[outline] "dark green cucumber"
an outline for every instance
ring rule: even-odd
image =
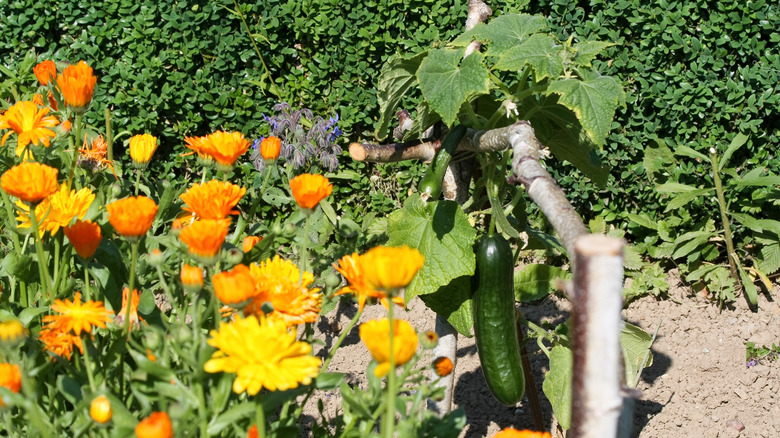
[[[468,129],[463,125],[458,125],[449,132],[442,145],[435,155],[431,163],[419,184],[418,188],[421,194],[425,193],[429,195],[427,201],[433,201],[439,198],[442,192],[442,185],[446,170],[458,145]]]
[[[509,243],[499,235],[483,237],[477,246],[476,255],[476,283],[472,298],[475,338],[481,365],[489,389],[496,399],[506,405],[514,405],[522,399],[525,387],[524,377],[518,341],[518,334],[515,322],[515,302],[513,282],[513,255]]]

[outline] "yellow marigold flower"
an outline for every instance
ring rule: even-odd
[[[250,252],[254,247],[256,244],[263,240],[263,236],[248,236],[243,239],[242,246],[243,252],[246,253]]]
[[[41,236],[48,230],[54,236],[60,228],[69,225],[73,219],[83,219],[95,198],[95,194],[86,186],[78,191],[69,190],[67,184],[62,184],[58,191],[44,199],[35,209],[36,219],[38,220],[39,232]],[[17,218],[20,222],[18,226],[22,228],[31,228],[30,208],[19,201],[16,205],[22,210]]]
[[[53,61],[49,60],[45,60],[36,65],[33,69],[35,75],[41,85],[46,86],[57,77],[57,69],[56,65]]]
[[[7,388],[12,392],[17,393],[21,390],[21,373],[18,365],[7,363],[0,363],[0,386]],[[5,406],[5,404],[0,396],[0,406]]]
[[[267,161],[273,161],[277,160],[280,154],[281,148],[281,141],[278,137],[270,136],[262,140],[260,147],[261,156]]]
[[[47,147],[50,145],[50,139],[55,137],[56,133],[51,129],[59,124],[59,120],[54,116],[47,116],[50,108],[41,108],[33,102],[29,101],[20,101],[13,105],[4,113],[0,117],[0,130],[9,129],[0,140],[0,145],[5,145],[8,138],[13,132],[18,135],[17,140],[16,155],[20,157],[24,149],[30,142],[37,146],[40,143]]]
[[[244,319],[239,316],[230,323],[220,322],[219,330],[212,330],[208,344],[218,349],[204,366],[205,371],[211,373],[224,372],[237,374],[232,387],[235,393],[246,392],[250,395],[255,395],[264,387],[272,391],[292,389],[301,384],[309,384],[318,374],[321,363],[320,359],[313,356],[310,344],[296,340],[296,331],[289,331],[284,323],[262,317],[259,319],[252,315]]]
[[[437,357],[433,362],[433,366],[435,371],[438,376],[443,377],[447,376],[452,373],[453,369],[453,363],[449,358],[445,357]]]
[[[106,328],[106,323],[111,321],[112,311],[105,309],[103,302],[99,301],[91,301],[81,302],[81,292],[76,292],[73,301],[56,299],[50,308],[60,315],[48,315],[43,317],[43,323],[51,322],[55,327],[60,329],[65,332],[73,331],[74,334],[79,335],[84,331],[90,334],[93,326],[102,328]]]
[[[512,427],[508,427],[497,433],[493,438],[551,438],[550,432],[539,432],[527,430],[522,430],[522,431],[515,429]]]
[[[16,319],[0,322],[0,340],[4,343],[12,343],[17,342],[23,339],[27,336],[28,332],[22,323]]]
[[[142,196],[124,198],[107,205],[106,208],[109,215],[108,219],[110,223],[119,234],[125,237],[134,238],[138,238],[144,235],[151,228],[158,210],[158,207],[152,199]]]
[[[58,170],[49,166],[43,164],[32,162],[26,162],[15,166],[5,172],[0,179],[0,185],[4,191],[11,195],[16,197],[25,202],[35,204],[39,202],[51,194],[58,190],[57,178]]]
[[[151,159],[158,146],[158,139],[154,136],[145,133],[143,134],[135,135],[129,139],[129,151],[134,167],[142,169],[146,167]]]
[[[69,66],[64,69],[62,73],[58,75],[56,81],[59,89],[66,104],[76,113],[83,113],[92,99],[94,88],[98,79],[93,74],[93,69],[87,65],[85,61],[80,61],[78,64]]]
[[[257,293],[257,288],[249,267],[243,264],[239,264],[229,271],[220,272],[212,277],[212,281],[216,296],[223,302],[227,304],[237,304],[242,303],[254,297]]]
[[[169,415],[164,412],[154,412],[140,422],[139,422],[135,429],[135,431],[137,438],[173,438],[173,427]]]
[[[375,290],[391,291],[406,287],[423,265],[425,259],[420,252],[407,246],[397,247],[391,247],[377,246],[361,256],[360,263],[366,285]]]
[[[104,424],[112,420],[113,412],[109,399],[104,395],[100,395],[92,400],[90,404],[90,416],[96,423]]]
[[[227,170],[231,169],[238,157],[245,153],[248,149],[251,143],[239,132],[230,132],[218,131],[203,137],[199,145],[201,152],[212,157],[223,170]]]
[[[130,320],[129,330],[140,327],[140,321],[145,321],[138,314],[138,305],[140,301],[140,294],[138,290],[134,289],[132,292],[132,298],[128,287],[124,287],[122,293],[122,306],[120,310],[114,318],[114,323],[122,327],[124,326],[126,317],[129,309],[129,322]]]
[[[196,221],[182,229],[178,238],[187,245],[189,253],[197,257],[205,263],[211,263],[218,254],[224,242],[228,232],[228,226],[230,222],[228,219],[203,219],[205,220]]]
[[[333,187],[327,178],[318,174],[302,174],[290,180],[290,186],[293,196],[300,207],[306,209],[311,210],[315,208],[321,200],[332,194]]]
[[[389,360],[390,351],[389,330],[390,326],[388,318],[367,321],[359,327],[359,336],[366,345],[375,360],[380,364],[374,370],[376,377],[383,377],[392,369]],[[404,320],[394,319],[393,350],[394,361],[396,365],[402,365],[406,363],[414,356],[418,343],[418,336],[410,323]]]
[[[226,181],[212,180],[202,184],[195,184],[179,197],[188,205],[182,210],[194,213],[201,219],[221,219],[226,217],[231,214],[238,214],[238,211],[234,209],[246,192],[246,188],[241,187]]]
[[[63,357],[69,360],[71,358],[74,345],[83,353],[83,344],[80,336],[74,335],[73,333],[64,330],[55,323],[50,323],[43,327],[39,333],[39,339],[44,345],[44,349],[58,356]]]
[[[203,273],[201,268],[196,266],[192,266],[188,264],[184,264],[181,269],[180,276],[181,281],[185,288],[195,291],[199,291],[203,286],[204,282],[203,277]]]
[[[263,304],[267,302],[273,306],[273,311],[269,317],[282,319],[289,326],[298,325],[304,323],[316,322],[319,316],[322,298],[318,288],[308,289],[309,285],[313,282],[313,275],[309,272],[304,272],[302,278],[299,270],[293,262],[283,259],[277,255],[273,259],[269,259],[258,265],[253,263],[250,267],[250,271],[257,287],[257,291],[252,302],[244,309],[245,313],[261,314]]]
[[[365,283],[360,262],[361,255],[354,253],[353,254],[344,256],[333,267],[347,280],[348,285],[336,292],[336,295],[351,293],[355,294],[358,299],[359,307],[359,311],[363,310],[365,303],[368,299],[379,299],[382,305],[387,308],[389,306],[388,297],[396,304],[404,307],[404,300],[401,296],[391,297],[388,296],[387,292],[374,290]]]
[[[73,224],[64,228],[64,233],[79,256],[86,260],[92,257],[99,246],[102,239],[102,231],[99,225],[89,220],[84,221],[78,220]]]

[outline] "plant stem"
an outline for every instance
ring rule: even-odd
[[[40,234],[39,233],[39,226],[36,215],[35,207],[32,203],[28,203],[30,210],[30,218],[33,237],[35,244],[38,261],[39,270],[39,274],[41,278],[41,284],[43,287],[43,292],[42,296],[46,296],[49,302],[51,302],[51,285],[48,273],[48,266],[47,266]]]
[[[135,274],[138,255],[138,248],[140,243],[140,239],[131,241],[131,260],[129,282],[128,300],[123,331],[125,338],[129,338],[130,328],[130,316],[132,305],[132,295],[135,285]]]
[[[84,289],[86,300],[89,301],[91,300],[91,296],[89,278],[88,264],[87,260],[81,258],[84,270]]]
[[[349,323],[345,330],[342,333],[333,346],[330,352],[328,357],[324,363],[320,371],[321,373],[326,371],[335,354],[336,351],[340,346],[344,340],[349,334],[354,326],[357,322],[362,314],[362,310],[359,310]]]
[[[267,66],[262,55],[262,53],[259,49],[256,43],[250,28],[247,23],[239,5],[236,0],[233,1],[236,11],[240,18],[246,30],[254,49],[260,60],[271,85],[272,91],[279,99],[284,100],[282,94],[276,85],[274,81],[270,71]]]
[[[710,156],[713,173],[713,178],[717,195],[718,203],[724,230],[724,237],[727,248],[730,271],[733,278],[738,279],[740,278],[737,270],[737,267],[732,257],[735,252],[734,247],[729,218],[722,183],[719,172],[718,167],[717,157],[714,149],[710,149]]]
[[[299,282],[302,282],[303,275],[306,270],[308,266],[308,243],[309,235],[310,219],[314,210],[306,209],[302,209],[306,217],[305,221],[303,238],[301,248],[301,256],[299,264],[300,274]]]
[[[388,308],[389,334],[389,356],[390,370],[388,375],[386,407],[385,415],[382,421],[381,429],[383,438],[393,438],[393,432],[395,419],[396,373],[394,353],[394,332],[393,309],[393,303],[391,299]]]
[[[107,106],[105,109],[105,126],[106,144],[107,148],[106,153],[106,157],[108,161],[113,162],[113,137],[111,121],[111,111]]]
[[[74,143],[74,147],[71,166],[68,179],[68,189],[71,189],[73,186],[73,181],[75,173],[75,169],[77,162],[78,157],[81,131],[83,113],[76,113],[76,139]]]
[[[259,394],[255,396],[256,410],[256,426],[259,438],[265,438],[265,424],[264,411],[260,396]]]
[[[87,345],[84,345],[84,352],[83,356],[91,393],[94,394],[96,391],[96,386],[93,373],[92,366],[89,353],[89,342],[86,342]]]
[[[269,179],[271,172],[271,166],[266,166],[264,179],[258,194],[254,200],[250,208],[249,214],[247,216],[246,220],[239,223],[233,240],[233,244],[237,245],[241,235],[246,227],[248,223],[254,216],[262,198],[262,195]]]
[[[136,169],[136,174],[137,172],[136,179],[134,189],[134,196],[138,196],[139,186],[140,185],[141,171],[140,169]]]

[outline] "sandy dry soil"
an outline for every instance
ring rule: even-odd
[[[654,363],[644,371],[639,387],[643,394],[636,404],[633,436],[642,438],[669,437],[780,437],[780,363],[766,363],[747,368],[745,357],[745,341],[751,341],[761,346],[780,342],[780,305],[761,296],[759,312],[753,314],[741,300],[731,308],[721,311],[710,302],[698,298],[671,275],[672,288],[669,299],[660,301],[647,297],[630,304],[624,311],[625,319],[652,334],[660,321],[661,325],[653,348]],[[466,411],[468,425],[460,437],[490,437],[503,427],[533,428],[527,398],[516,407],[507,407],[493,399],[487,388],[481,371],[473,338],[459,337],[454,404]],[[329,371],[345,372],[349,381],[360,384],[371,356],[360,342],[355,327],[334,359]],[[569,318],[569,305],[565,299],[551,297],[541,302],[523,307],[526,317],[538,324],[547,321],[557,324]],[[318,328],[328,347],[355,314],[355,306],[343,306],[323,319]],[[548,367],[546,358],[535,345],[530,345],[530,357],[543,407],[547,431],[556,428],[550,407],[541,390],[542,378]],[[401,317],[410,321],[418,331],[433,330],[435,316],[418,300],[413,300],[407,312],[400,311]],[[319,395],[331,415],[341,408],[337,393]],[[384,316],[384,309],[379,305],[367,307],[361,321]],[[773,296],[780,297],[780,288],[776,286]]]

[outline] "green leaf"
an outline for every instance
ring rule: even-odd
[[[641,255],[633,245],[626,245],[624,248],[624,268],[628,270],[637,270],[641,269],[644,265]]]
[[[658,223],[654,220],[645,214],[641,214],[637,215],[636,214],[628,213],[627,215],[630,220],[635,223],[641,226],[654,230],[658,230]]]
[[[452,45],[464,47],[476,40],[487,44],[485,55],[490,56],[499,56],[509,49],[523,42],[527,36],[548,29],[546,17],[539,15],[517,14],[503,14],[493,19],[487,24],[480,23],[472,29],[462,34],[453,41]]]
[[[673,182],[662,184],[656,187],[656,190],[662,193],[678,193],[693,192],[701,189],[691,186],[679,183]]]
[[[691,158],[701,160],[705,162],[709,162],[709,158],[705,155],[692,149],[692,148],[685,146],[679,146],[674,150],[675,155],[685,156]]]
[[[383,140],[387,135],[388,127],[395,119],[395,111],[407,91],[417,82],[417,78],[415,74],[424,58],[429,54],[425,51],[409,57],[397,56],[390,59],[383,65],[377,85],[377,99],[380,109],[380,121],[379,126],[376,132],[376,137]]]
[[[724,153],[719,162],[718,169],[722,170],[728,162],[728,161],[736,150],[737,150],[746,143],[749,138],[748,136],[741,133],[738,133],[733,139],[726,151]]]
[[[569,429],[571,424],[572,382],[573,355],[571,349],[559,345],[552,348],[549,359],[550,365],[550,370],[546,375],[543,384],[543,392],[550,402],[554,413],[560,425],[565,429]]]
[[[666,207],[664,211],[665,213],[673,210],[687,205],[694,200],[700,198],[706,194],[715,190],[713,187],[708,189],[698,189],[694,191],[689,192],[681,193],[673,197],[669,202]]]
[[[245,418],[248,418],[253,416],[255,412],[255,403],[242,403],[234,406],[215,418],[209,423],[207,431],[210,436],[215,436],[229,426]]]
[[[776,272],[780,267],[780,243],[775,243],[770,245],[767,245],[761,248],[761,256],[759,260],[759,269],[766,274],[770,275]]]
[[[515,46],[501,54],[494,68],[501,71],[521,71],[529,64],[534,70],[537,82],[547,78],[556,79],[562,74],[564,65],[561,55],[563,47],[554,36],[546,34],[536,34],[527,38],[520,44]]]
[[[731,254],[732,259],[735,263],[737,267],[745,295],[750,307],[753,309],[757,308],[758,291],[751,277],[747,273],[740,262],[738,256],[735,254]]]
[[[469,102],[477,96],[488,93],[490,89],[489,71],[483,63],[484,54],[474,53],[463,59],[465,49],[444,49],[430,50],[429,55],[423,60],[417,72],[417,76],[423,96],[429,103],[432,109],[440,115],[447,126],[452,126],[456,119],[462,104]]]
[[[768,219],[757,219],[747,214],[735,213],[731,213],[730,215],[744,226],[755,232],[768,231],[780,236],[780,221]]]
[[[532,302],[543,298],[550,294],[555,288],[556,280],[570,278],[572,274],[558,267],[541,264],[524,265],[522,269],[514,271],[514,289],[515,299],[520,302]]]
[[[471,330],[473,323],[473,319],[471,297],[471,276],[465,275],[452,280],[449,284],[443,286],[433,293],[419,296],[427,306],[438,314],[446,318],[449,323],[461,334],[468,337],[472,337]]]
[[[687,256],[689,255],[700,246],[708,242],[710,238],[715,233],[706,233],[692,239],[683,245],[676,248],[671,257],[675,259]],[[675,242],[676,246],[678,244],[679,238]]]
[[[584,41],[574,46],[573,49],[577,52],[572,62],[576,65],[584,67],[592,67],[591,63],[603,50],[611,46],[615,45],[615,43],[598,41]]]
[[[70,377],[63,375],[57,376],[56,385],[61,394],[71,403],[76,406],[83,396],[81,386],[77,381]]]
[[[625,100],[625,94],[621,86],[613,77],[595,75],[582,80],[573,78],[553,81],[548,88],[548,93],[556,93],[561,96],[559,102],[574,112],[588,135],[597,146],[602,147],[610,129],[617,105]]]
[[[423,101],[418,106],[416,110],[416,116],[411,128],[404,133],[403,141],[405,141],[419,137],[431,126],[441,120],[441,116],[437,112],[433,111],[427,101]]]
[[[406,289],[405,296],[406,303],[416,296],[433,293],[457,277],[474,275],[475,257],[473,251],[473,246],[476,236],[476,231],[470,224],[466,216],[454,201],[441,201],[430,203],[423,202],[418,193],[407,199],[403,208],[391,214],[388,220],[388,246],[396,246],[407,245],[420,251],[425,258],[424,265]]]
[[[345,374],[336,372],[325,372],[318,375],[315,381],[315,388],[322,390],[329,390],[334,389],[340,386],[344,379]]]
[[[780,176],[770,174],[764,176],[760,175],[764,172],[764,168],[757,168],[752,170],[736,181],[736,185],[741,187],[744,186],[752,186],[771,187],[780,185]]]
[[[634,387],[638,376],[644,368],[652,364],[653,357],[650,351],[653,341],[652,337],[639,327],[626,323],[620,333],[620,341],[624,358],[626,382],[628,386]],[[647,354],[647,362],[644,361]]]
[[[655,139],[647,145],[645,149],[645,153],[643,159],[643,165],[648,176],[655,181],[656,178],[656,174],[666,169],[671,165],[675,164],[676,160],[671,150],[662,139]]]

